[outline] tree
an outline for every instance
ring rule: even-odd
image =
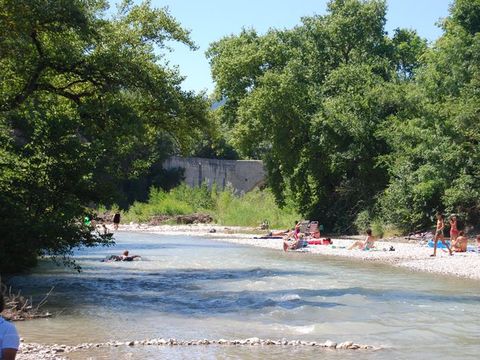
[[[271,30],[261,37],[253,30],[244,30],[237,36],[229,36],[212,44],[207,54],[210,60],[218,98],[226,98],[225,105],[217,110],[224,123],[230,126],[234,144],[243,156],[264,158],[268,173],[268,181],[279,203],[284,203],[286,194],[292,194],[301,213],[308,218],[319,219],[326,225],[327,230],[353,231],[351,224],[361,210],[374,208],[377,197],[388,185],[388,171],[380,157],[390,152],[388,144],[380,134],[383,122],[404,109],[397,89],[413,79],[426,43],[412,31],[398,30],[392,40],[384,32],[386,6],[384,1],[333,0],[328,3],[328,15],[302,18],[302,24],[291,30]]]
[[[80,220],[87,206],[93,203],[111,201],[121,180],[138,177],[164,156],[165,144],[186,151],[208,127],[207,104],[203,96],[181,90],[180,85],[183,79],[176,70],[167,67],[158,53],[165,49],[168,41],[177,41],[195,49],[188,33],[165,9],[152,9],[148,2],[137,5],[125,0],[120,6],[117,13],[111,20],[105,16],[107,1],[0,0],[0,134],[2,142],[0,148],[0,226],[6,233],[0,239],[0,271],[13,271],[34,265],[38,255],[48,254],[67,258],[74,247],[111,243],[111,238],[92,233]]]
[[[406,230],[428,227],[436,210],[459,213],[466,223],[475,224],[480,220],[480,191],[479,164],[480,156],[479,119],[480,97],[478,93],[480,86],[480,29],[476,26],[480,9],[480,2],[456,0],[451,7],[451,16],[443,22],[444,33],[426,53],[418,73],[415,85],[411,87],[404,103],[409,103],[408,107],[410,111],[397,114],[387,125],[383,134],[385,139],[391,145],[392,152],[388,157],[391,176],[389,185],[381,199],[383,214],[386,220]]]

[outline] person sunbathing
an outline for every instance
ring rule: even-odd
[[[271,231],[265,236],[284,236],[291,232],[290,231],[288,228],[287,230],[282,231],[282,230],[275,231]]]
[[[364,241],[356,241],[347,249],[350,250],[357,248],[363,250],[369,250],[375,247],[374,245],[375,239],[374,235],[373,237],[371,229],[367,229],[366,232],[367,235]]]
[[[467,247],[468,239],[465,235],[463,231],[459,231],[458,235],[455,240],[452,240],[452,251],[457,252],[465,252],[467,251]]]

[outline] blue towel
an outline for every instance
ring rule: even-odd
[[[437,248],[445,248],[446,250],[446,247],[442,242],[441,240],[438,240],[437,244]],[[428,243],[428,246],[432,248],[434,247],[434,243],[433,239],[430,239]],[[446,241],[446,242],[450,248],[450,241]]]

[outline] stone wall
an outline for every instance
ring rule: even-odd
[[[218,189],[223,189],[228,185],[232,187],[238,192],[247,192],[263,184],[266,176],[262,161],[258,160],[224,160],[200,158],[190,158],[172,157],[164,163],[164,168],[168,169],[177,168],[184,168],[185,183],[190,186],[195,187],[200,185],[205,182],[209,187],[216,182]]]

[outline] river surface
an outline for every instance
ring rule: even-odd
[[[38,299],[53,286],[54,290],[44,308],[58,315],[50,319],[43,319],[15,324],[26,342],[69,344],[92,342],[139,340],[150,338],[207,339],[235,339],[252,337],[312,341],[349,341],[386,347],[379,351],[330,351],[318,348],[209,346],[189,347],[158,347],[154,346],[109,348],[69,354],[72,359],[307,359],[315,358],[334,359],[478,359],[480,352],[480,282],[412,272],[383,265],[355,262],[300,253],[287,253],[220,242],[198,237],[126,233],[118,233],[116,247],[78,250],[75,257],[84,270],[81,274],[44,262],[31,274],[12,278],[12,284]],[[99,261],[109,254],[120,253],[125,249],[142,256],[142,261],[107,263]]]

